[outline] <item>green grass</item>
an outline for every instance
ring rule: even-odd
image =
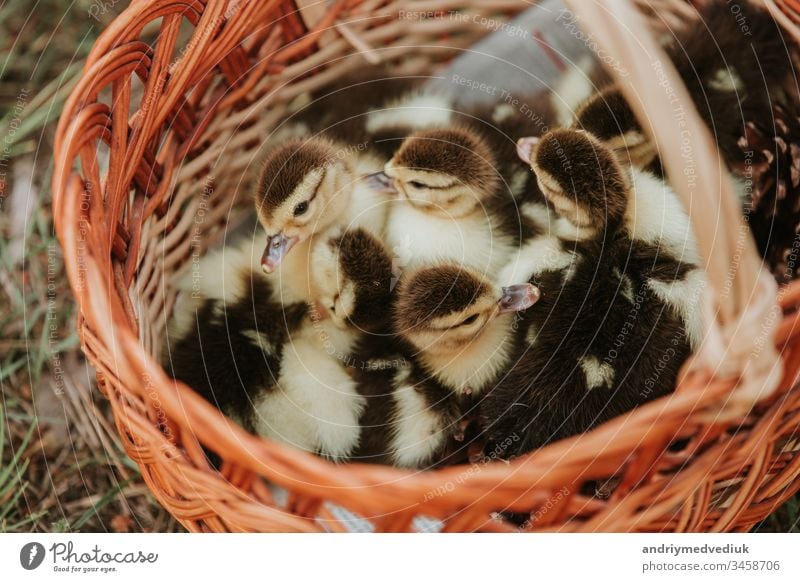
[[[30,428],[16,448],[11,450],[9,462],[0,467],[0,530],[5,532],[18,531],[24,527],[35,522],[39,516],[35,515],[21,516],[15,511],[21,498],[30,484],[22,478],[26,473],[30,463],[30,459],[22,460],[22,455],[27,448],[34,433],[36,425],[35,419],[31,424]],[[4,410],[0,406],[0,424],[3,428],[0,432],[0,458],[5,458],[6,440],[6,426]]]
[[[128,3],[120,0],[98,23],[88,13],[95,0],[0,0],[0,140],[4,147],[1,167],[5,178],[0,196],[0,531],[175,531],[178,524],[157,504],[142,483],[138,468],[125,454],[114,431],[108,404],[93,391],[94,373],[81,354],[76,329],[76,311],[62,263],[62,257],[53,228],[50,187],[53,168],[52,153],[55,128],[68,95],[79,79],[85,57],[103,27]],[[105,424],[92,420],[96,413]]]
[[[753,532],[792,533],[800,533],[800,495],[797,495],[790,499],[774,513],[753,528]]]

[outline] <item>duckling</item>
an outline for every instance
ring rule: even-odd
[[[532,273],[545,269],[572,269],[582,243],[597,241],[614,244],[626,251],[622,265],[627,264],[649,276],[646,282],[648,289],[679,314],[687,329],[691,347],[699,346],[703,332],[699,298],[707,282],[689,218],[678,196],[667,184],[652,173],[622,164],[614,149],[585,130],[560,129],[549,133],[541,139],[523,140],[520,150],[521,157],[528,159],[537,178],[541,192],[558,214],[553,231],[555,236],[540,237],[523,246],[500,275],[501,282],[517,281],[519,274]]]
[[[358,444],[360,436],[359,420],[364,404],[350,370],[350,354],[363,329],[380,326],[380,307],[387,302],[390,287],[391,261],[382,243],[363,228],[341,232],[319,242],[312,252],[311,263],[326,265],[312,281],[315,299],[311,305],[301,302],[284,304],[275,285],[249,258],[255,256],[251,241],[230,253],[227,278],[239,281],[225,293],[193,298],[196,310],[197,328],[176,325],[174,335],[179,338],[168,359],[173,375],[194,387],[206,398],[252,432],[340,461],[346,460]],[[213,260],[200,268],[217,266]]]
[[[529,308],[539,300],[539,291],[534,285],[526,283],[500,288],[487,277],[475,275],[476,271],[454,263],[419,268],[400,284],[394,310],[395,333],[416,350],[415,362],[433,378],[458,396],[466,397],[480,394],[487,386],[496,381],[509,362],[514,350],[514,340],[512,328],[515,313]]]
[[[498,104],[473,106],[454,113],[451,125],[459,125],[480,136],[493,154],[496,170],[502,181],[502,187],[514,200],[517,207],[516,211],[526,214],[526,204],[543,202],[527,163],[522,163],[515,154],[517,141],[522,137],[540,136],[548,132],[555,124],[555,112],[545,91],[529,95],[506,95]]]
[[[488,109],[477,107],[465,112],[463,122],[484,138],[498,163],[497,168],[503,182],[503,193],[499,198],[506,206],[497,213],[513,218],[509,224],[519,246],[553,229],[557,216],[549,208],[538,186],[535,174],[531,173],[529,162],[518,157],[519,140],[523,138],[540,137],[556,126],[556,113],[546,92],[531,95],[515,96],[509,95],[500,103]]]
[[[265,161],[261,174],[255,202],[258,217],[267,234],[267,243],[261,261],[261,266],[265,273],[274,273],[294,247],[302,249],[293,253],[294,260],[280,270],[281,285],[289,298],[296,299],[308,299],[301,293],[298,297],[292,294],[308,288],[308,259],[314,236],[336,226],[344,226],[348,228],[362,227],[377,236],[381,236],[387,216],[389,202],[362,184],[358,176],[368,174],[381,164],[367,152],[359,151],[323,138],[292,140],[271,150]]]
[[[753,122],[771,128],[775,119],[772,112],[774,105],[785,100],[785,90],[787,82],[794,86],[792,63],[797,50],[786,39],[786,35],[768,10],[745,0],[736,7],[740,10],[720,10],[712,5],[707,6],[699,12],[700,24],[685,27],[665,49],[686,86],[697,109],[714,136],[724,159],[731,165],[744,163],[743,153],[737,143],[745,133],[746,122]]]
[[[473,266],[482,272],[495,273],[506,261],[530,226],[522,223],[513,198],[503,191],[502,181],[492,151],[479,133],[464,127],[419,131],[406,139],[379,175],[385,191],[395,192],[401,197],[392,207],[386,231],[387,244],[396,253],[403,269],[408,271],[419,266],[447,260]]]
[[[701,290],[704,276],[698,262],[686,261],[682,246],[694,245],[688,229],[675,229],[659,236],[653,233],[653,223],[643,228],[638,222],[653,221],[648,209],[637,209],[637,185],[612,150],[586,131],[558,130],[543,137],[532,153],[531,162],[544,194],[561,215],[583,235],[575,240],[557,240],[553,246],[570,259],[556,265],[532,256],[527,280],[541,289],[541,301],[522,315],[517,327],[525,343],[502,382],[491,391],[481,405],[491,442],[506,442],[509,436],[518,436],[508,454],[520,454],[554,440],[578,433],[671,390],[681,366],[699,340],[698,314],[687,312],[699,298],[688,291]],[[661,216],[661,221],[689,222],[676,205]]]
[[[390,291],[391,261],[382,243],[364,229],[344,230],[319,244],[314,250],[310,263],[319,268],[312,281],[317,296],[310,321],[292,335],[290,345],[285,348],[278,385],[283,390],[267,392],[254,401],[259,420],[255,430],[261,435],[289,442],[337,461],[347,460],[358,447],[361,431],[360,419],[366,403],[353,376],[353,353],[360,336],[382,328],[389,315],[385,310]]]
[[[522,159],[527,158],[536,177],[540,191],[558,215],[573,226],[579,239],[590,238],[608,230],[615,230],[623,220],[628,202],[627,197],[614,195],[620,191],[629,189],[629,179],[615,156],[590,133],[561,129],[552,131],[541,138],[528,138],[519,141],[518,150]]]
[[[576,119],[572,127],[587,131],[613,149],[621,161],[663,177],[663,170],[656,149],[646,136],[628,103],[617,86],[610,86],[603,89],[581,104],[576,114]]]
[[[486,341],[470,345],[462,340],[490,322],[508,320],[513,312],[525,309],[537,301],[536,289],[527,284],[500,290],[453,264],[424,268],[401,280],[394,302],[393,319],[397,336],[380,343],[369,342],[358,355],[364,363],[358,376],[360,393],[368,400],[362,419],[362,441],[352,459],[422,469],[466,459],[479,437],[472,422],[477,415],[476,396],[505,367],[512,342],[501,333],[486,336]],[[497,299],[471,302],[468,297],[482,293],[490,288]],[[451,287],[441,287],[440,282],[454,279],[461,292],[454,298]],[[447,342],[438,346],[439,335],[450,334]]]
[[[796,228],[800,218],[800,179],[797,175],[797,147],[791,136],[796,135],[798,98],[796,78],[797,48],[766,7],[749,2],[728,3],[729,10],[715,10],[710,6],[700,14],[708,27],[696,26],[686,30],[672,45],[672,60],[688,87],[696,106],[715,138],[720,151],[732,174],[751,230],[760,252],[780,282],[787,282],[786,275],[792,276],[792,265],[796,265]]]
[[[382,333],[390,316],[389,298],[392,288],[392,264],[388,251],[382,241],[363,228],[349,229],[341,228],[315,247],[310,260],[312,272],[312,293],[314,297],[314,306],[321,318],[329,317],[339,329],[352,329],[367,333]]]
[[[681,366],[690,353],[686,330],[679,316],[665,305],[647,285],[646,279],[630,268],[620,269],[622,254],[609,252],[600,245],[585,245],[572,269],[545,271],[530,279],[541,289],[542,298],[536,307],[524,313],[518,324],[518,332],[525,343],[503,380],[487,393],[481,407],[489,442],[514,442],[503,456],[521,454],[555,440],[586,431],[600,423],[672,390]]]

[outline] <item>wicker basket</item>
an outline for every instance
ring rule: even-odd
[[[719,224],[714,233],[697,232],[711,281],[721,290],[738,247],[738,269],[725,294],[708,298],[713,332],[673,393],[582,435],[553,444],[514,461],[418,472],[368,465],[338,465],[246,433],[187,387],[168,378],[157,359],[180,272],[224,228],[238,191],[246,192],[249,169],[262,140],[283,118],[297,96],[328,83],[364,61],[353,53],[399,65],[405,73],[429,73],[490,30],[471,15],[508,19],[530,3],[507,0],[336,0],[330,3],[287,0],[135,0],[98,39],[58,126],[54,183],[56,223],[71,284],[80,309],[78,324],[83,349],[97,369],[98,386],[111,403],[124,446],[158,500],[191,531],[312,531],[345,529],[341,507],[369,521],[377,531],[412,531],[416,515],[442,519],[444,531],[513,531],[514,526],[498,517],[497,511],[532,512],[531,531],[700,531],[747,530],[800,489],[800,311],[800,283],[779,289],[781,311],[772,312],[758,363],[738,373],[753,357],[742,337],[766,316],[775,298],[749,241],[728,244],[741,232],[739,210],[720,172],[709,171],[703,199],[690,206],[696,224]],[[633,75],[623,84],[627,93],[653,91],[650,59],[660,54],[645,23],[677,23],[686,7],[675,1],[647,2],[646,20],[625,1],[569,2],[592,26],[601,45],[624,61]],[[671,120],[658,118],[665,93],[656,90],[640,115],[649,115],[665,153],[676,138]],[[694,146],[713,165],[719,161],[693,114]],[[586,493],[586,482],[614,478],[618,484],[607,498]],[[203,447],[213,450],[224,459],[220,472],[209,466]],[[783,361],[783,379],[764,388],[770,370],[775,375],[778,353]],[[422,21],[397,17],[404,10],[439,14]],[[680,176],[680,160],[664,155],[670,176]],[[633,50],[623,28],[636,32],[645,50]],[[290,493],[279,503],[271,483]],[[139,39],[158,31],[154,47]],[[787,28],[792,20],[778,13]],[[446,16],[457,9],[463,17]]]

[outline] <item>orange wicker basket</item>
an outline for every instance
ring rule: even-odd
[[[394,64],[400,72],[429,74],[488,31],[481,18],[509,18],[529,6],[529,2],[466,0],[134,0],[96,42],[58,125],[54,182],[55,215],[70,282],[80,309],[78,323],[83,349],[96,368],[99,388],[110,401],[125,448],[158,500],[191,531],[314,531],[347,529],[347,510],[379,531],[414,531],[419,515],[441,520],[443,531],[514,531],[498,511],[531,512],[531,531],[702,531],[747,530],[800,489],[800,283],[778,289],[780,308],[770,311],[775,296],[748,239],[741,243],[741,214],[718,167],[719,160],[695,113],[690,119],[696,151],[706,157],[708,187],[690,208],[695,224],[718,224],[714,233],[697,232],[711,282],[720,293],[708,296],[710,339],[686,371],[675,392],[588,432],[511,461],[416,472],[372,465],[339,465],[244,432],[189,388],[168,378],[157,359],[180,272],[224,227],[239,192],[247,191],[250,168],[264,136],[280,123],[300,95],[329,83],[368,58]],[[661,54],[648,27],[679,23],[686,6],[675,0],[639,1],[640,13],[624,0],[573,1],[568,4],[591,24],[598,42],[634,73],[620,85],[649,119],[670,176],[680,176],[680,160],[668,155],[675,130],[658,112],[666,97],[654,88],[652,62]],[[614,477],[617,485],[607,498],[585,494],[585,483]],[[777,18],[796,36],[793,20],[769,3]],[[219,471],[209,465],[204,446],[224,459]],[[402,11],[426,12],[424,21],[398,17]],[[747,336],[761,336],[758,355]],[[677,98],[689,99],[675,86]]]

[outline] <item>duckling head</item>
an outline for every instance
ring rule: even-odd
[[[261,263],[262,269],[267,273],[272,273],[295,245],[311,237],[314,232],[323,230],[334,222],[347,206],[352,190],[354,173],[343,156],[337,155],[340,150],[331,141],[316,138],[292,140],[273,149],[266,158],[260,175],[255,203],[259,219],[267,234],[267,240]]]
[[[657,150],[647,138],[630,106],[618,88],[613,86],[599,92],[582,104],[578,110],[573,127],[588,131],[616,152],[620,160],[626,161],[637,167],[647,167],[656,160]]]
[[[627,207],[630,186],[628,176],[611,149],[587,131],[572,129],[557,129],[539,138],[522,138],[518,143],[518,152],[521,158],[531,164],[542,192],[558,213],[579,228],[593,233],[615,228],[621,224]]]
[[[491,150],[480,135],[468,129],[454,127],[443,129],[430,129],[417,132],[406,138],[380,175],[380,182],[401,195],[411,204],[428,212],[450,218],[462,218],[480,210],[482,205],[496,192],[500,184],[500,179]]]
[[[332,236],[316,244],[311,253],[311,278],[316,312],[322,318],[329,317],[336,326],[342,329],[355,328],[364,331],[378,330],[390,317],[390,296],[392,289],[392,261],[388,251],[380,240],[362,228],[356,228]]]
[[[419,350],[444,352],[460,350],[477,339],[486,330],[504,316],[527,309],[537,302],[540,296],[538,288],[530,284],[515,285],[499,288],[477,273],[454,265],[440,265],[419,270],[401,280],[394,308],[394,323],[396,332]],[[503,320],[502,325],[510,323]]]

